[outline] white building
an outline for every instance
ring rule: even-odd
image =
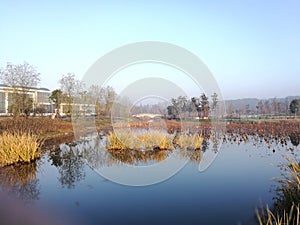
[[[0,84],[0,113],[3,114],[7,114],[12,113],[9,111],[9,107],[13,102],[13,94],[14,92],[21,93],[28,95],[28,97],[32,99],[32,110],[36,109],[37,107],[42,108],[44,108],[46,113],[52,112],[53,110],[52,104],[49,100],[49,96],[51,95],[51,91],[49,89],[45,88],[32,88],[34,87],[25,88],[17,87],[13,88],[9,86]]]

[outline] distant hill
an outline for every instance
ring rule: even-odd
[[[227,111],[231,104],[233,110],[244,110],[246,107],[246,105],[249,105],[249,110],[254,111],[256,111],[256,107],[259,103],[261,101],[264,103],[268,101],[271,106],[275,99],[275,101],[281,104],[281,106],[285,106],[287,104],[289,105],[292,100],[295,99],[300,99],[300,96],[287,96],[289,97],[282,98],[273,98],[265,99],[251,98],[247,98],[231,100],[225,100]]]

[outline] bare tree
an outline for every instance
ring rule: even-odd
[[[200,103],[203,113],[204,113],[203,117],[207,117],[208,119],[209,113],[209,108],[210,110],[208,98],[204,93],[200,96],[201,101],[200,99]]]
[[[218,97],[217,93],[213,93],[213,95],[211,95],[212,99],[212,102],[211,109],[213,113],[213,116],[215,116],[215,113],[217,109],[218,103]]]
[[[100,118],[103,110],[104,102],[103,100],[104,90],[101,86],[97,85],[91,85],[89,88],[88,92],[91,98],[95,105],[95,111],[97,115],[98,118]]]
[[[68,114],[70,114],[72,111],[72,104],[74,100],[74,98],[78,96],[81,93],[82,89],[82,82],[76,79],[74,73],[69,73],[65,75],[62,75],[62,77],[59,81],[61,87],[60,88],[63,94],[64,94],[64,98],[63,100],[66,104],[67,102],[67,109],[64,111]]]
[[[233,106],[231,102],[230,105],[229,105],[227,114],[230,119],[232,119],[233,115]]]
[[[114,90],[111,86],[108,86],[103,89],[103,96],[105,107],[105,116],[110,116],[111,109],[115,100],[117,96],[116,92]]]
[[[36,87],[40,80],[40,73],[38,73],[34,67],[26,62],[22,63],[24,64],[15,65],[11,63],[7,63],[6,68],[0,70],[0,78],[3,83],[11,88],[12,88],[11,103],[9,107],[10,111],[16,116],[22,113],[27,112],[33,110],[33,100],[30,95],[30,88]]]
[[[186,96],[180,96],[176,98],[177,99],[173,98],[171,100],[172,104],[175,108],[176,114],[176,118],[178,118],[185,119],[186,117],[186,115],[185,115],[188,109],[187,106],[188,108],[187,104],[188,106],[188,101]]]
[[[264,105],[262,100],[261,99],[258,103],[257,108],[258,106],[258,114],[262,115],[264,112]]]

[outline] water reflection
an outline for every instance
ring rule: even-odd
[[[60,175],[58,179],[62,186],[67,188],[70,189],[75,187],[75,184],[79,182],[85,178],[84,166],[84,162],[83,160],[78,153],[77,149],[73,146],[70,146],[66,144],[62,144],[59,149],[56,150],[51,152],[49,158],[52,162],[51,164],[58,168],[59,175]]]
[[[297,147],[298,146],[300,141],[300,137],[296,134],[292,134],[288,137],[290,137],[290,140],[293,145]]]
[[[39,181],[37,178],[37,164],[38,163],[34,162],[29,164],[18,164],[4,167],[0,169],[0,185],[3,190],[12,195],[27,202],[34,200],[38,200],[40,193]]]
[[[84,140],[73,148],[74,153],[81,156],[87,161],[90,166],[94,168],[109,167],[119,165],[125,165],[144,166],[153,164],[164,161],[172,154],[178,155],[179,159],[188,160],[194,163],[199,163],[202,159],[203,154],[207,151],[213,152],[213,154],[217,154],[220,143],[218,139],[213,137],[209,138],[204,138],[200,149],[184,148],[180,148],[178,147],[171,150],[159,150],[155,149],[151,150],[143,150],[145,151],[128,149],[124,150],[106,150],[106,142],[105,138],[94,138],[90,140]],[[62,163],[56,159],[55,160],[55,156],[51,156],[54,165],[59,165]]]

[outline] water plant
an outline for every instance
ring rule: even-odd
[[[201,135],[197,134],[188,135],[186,134],[180,134],[176,139],[176,144],[182,149],[192,149],[196,150],[200,149],[202,144],[203,138]]]
[[[138,149],[149,150],[151,149],[168,150],[172,149],[173,146],[172,141],[172,135],[162,133],[162,132],[157,131],[142,133],[143,132],[130,131],[130,132],[123,130],[125,131],[110,132],[107,136],[107,149],[110,150],[115,150]]]
[[[39,157],[38,149],[42,145],[43,141],[38,139],[37,137],[28,133],[22,133],[24,134],[16,133],[12,134],[7,132],[3,132],[0,138],[0,166],[4,166],[19,162],[30,162],[34,160],[35,158]]]
[[[298,225],[300,221],[299,204],[300,206],[300,165],[298,160],[293,161],[290,157],[286,157],[288,163],[284,165],[284,169],[285,173],[283,174],[283,178],[279,179],[280,187],[277,191],[277,195],[276,200],[271,211],[267,206],[266,210],[262,209],[260,213],[258,211],[256,212],[258,220],[260,225]]]
[[[299,206],[292,205],[290,211],[283,211],[282,215],[276,214],[274,214],[267,206],[267,209],[262,209],[260,213],[258,210],[256,210],[256,214],[258,219],[259,225],[299,225],[300,221],[300,219],[299,221],[300,215]]]
[[[119,133],[113,132],[109,132],[109,133],[106,138],[107,138],[107,149],[112,150],[125,150],[131,148],[128,146],[132,146],[132,137],[130,133],[123,131],[125,132],[117,132]]]

